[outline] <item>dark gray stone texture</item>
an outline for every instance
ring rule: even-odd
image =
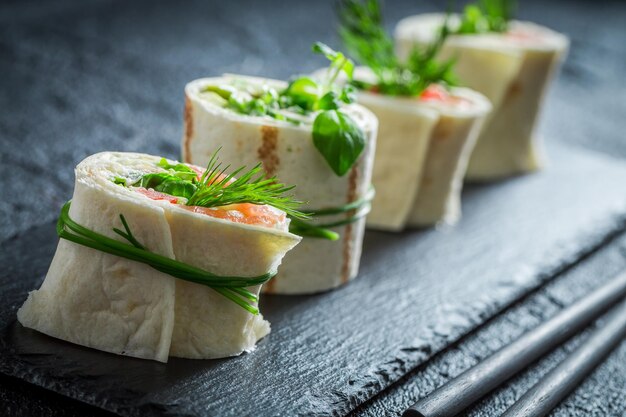
[[[456,229],[399,234],[368,233],[361,277],[347,288],[313,297],[266,297],[263,306],[273,324],[273,332],[253,354],[226,361],[172,361],[168,367],[96,353],[27,331],[14,323],[15,311],[44,275],[56,243],[52,224],[62,203],[72,195],[74,165],[87,155],[102,150],[143,151],[177,158],[182,124],[182,89],[187,81],[205,75],[230,72],[282,77],[324,66],[323,60],[307,51],[316,39],[336,45],[332,2],[131,2],[105,1],[9,2],[0,5],[0,149],[0,248],[1,340],[0,370],[101,407],[132,415],[236,415],[317,414],[394,415],[418,398],[551,315],[624,266],[624,230],[626,162],[625,126],[626,6],[623,2],[561,1],[523,1],[519,17],[550,25],[572,37],[572,51],[548,102],[541,132],[549,140],[552,165],[545,173],[467,191],[464,220]],[[553,415],[618,416],[626,409],[626,348],[624,343]],[[49,416],[102,415],[109,414],[3,375],[0,386],[0,414]],[[497,415],[584,339],[583,334],[505,386],[470,412],[472,416]],[[388,26],[407,14],[444,8],[444,3],[406,1],[387,1]],[[498,315],[507,305],[556,275],[557,279]],[[595,256],[585,256],[603,246]],[[476,328],[467,338],[456,340]]]

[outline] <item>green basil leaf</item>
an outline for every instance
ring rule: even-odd
[[[284,95],[290,97],[290,104],[299,106],[307,110],[313,110],[315,103],[319,100],[320,88],[318,84],[312,79],[308,77],[301,77],[292,81],[284,93]]]
[[[363,132],[348,115],[338,110],[327,110],[320,113],[313,122],[313,141],[315,146],[326,160],[333,171],[339,176],[345,175],[350,169],[359,157],[365,146],[365,137]]]
[[[183,197],[188,199],[197,191],[197,186],[188,181],[177,179],[172,180],[167,180],[153,188],[157,191],[170,195],[179,197]]]
[[[339,100],[336,93],[331,91],[325,94],[316,104],[316,109],[327,110],[334,110],[339,108]]]

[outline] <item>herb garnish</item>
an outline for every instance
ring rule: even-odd
[[[239,168],[228,174],[229,166],[223,168],[218,159],[218,150],[212,156],[206,169],[199,179],[197,171],[182,163],[170,164],[165,158],[161,159],[157,166],[168,170],[163,172],[145,174],[134,183],[122,182],[123,178],[114,177],[113,182],[117,184],[147,188],[177,197],[182,197],[186,199],[185,204],[189,206],[216,207],[237,204],[247,203],[259,205],[269,205],[283,211],[293,218],[304,218],[308,216],[296,209],[303,203],[286,194],[296,186],[286,186],[278,181],[276,177],[266,178],[260,163],[247,171],[245,166]]]
[[[124,229],[113,228],[114,232],[126,239],[130,244],[124,243],[93,231],[82,226],[75,222],[69,217],[70,200],[63,207],[57,225],[57,233],[59,237],[81,245],[124,258],[149,265],[159,271],[180,279],[208,286],[253,314],[257,315],[260,310],[253,304],[258,302],[258,296],[245,288],[263,284],[275,275],[277,271],[272,271],[260,276],[252,277],[219,276],[173,259],[148,251],[134,236],[124,216],[120,214],[120,220]]]
[[[491,32],[496,32],[500,33],[508,31],[508,23],[513,17],[515,6],[515,2],[511,0],[480,0],[475,3],[466,5],[460,19],[460,24],[458,28],[454,33],[459,34],[477,34]]]
[[[335,84],[336,79],[343,72],[351,81],[354,67],[353,62],[340,52],[335,51],[323,43],[317,42],[312,47],[313,52],[322,54],[331,62],[323,80],[315,80],[310,77],[303,76],[293,79],[284,90],[280,91],[265,85],[259,88],[242,91],[231,85],[206,86],[202,91],[217,94],[223,101],[224,106],[241,114],[256,116],[266,116],[300,125],[303,119],[298,117],[316,113],[312,128],[313,141],[315,146],[325,159],[333,171],[339,176],[345,175],[356,161],[365,147],[365,135],[355,122],[341,110],[342,105],[351,103],[355,101],[354,87],[348,84],[340,87]]]
[[[292,217],[303,218],[308,217],[296,208],[303,203],[285,194],[296,186],[286,186],[278,181],[276,177],[266,178],[260,162],[253,168],[244,172],[245,167],[240,167],[229,174],[225,174],[229,167],[222,169],[215,152],[212,156],[206,169],[197,184],[197,190],[187,201],[187,205],[207,207],[214,207],[244,203],[263,205],[267,204],[285,212]]]
[[[325,110],[316,117],[313,126],[313,141],[315,146],[324,157],[330,166],[337,175],[342,176],[348,172],[363,150],[365,146],[365,138],[363,133],[352,119],[346,114],[339,110]]]
[[[183,204],[191,206],[216,207],[242,203],[261,204],[269,204],[286,212],[290,220],[289,231],[297,235],[334,240],[338,239],[340,235],[328,229],[355,222],[365,216],[370,210],[374,192],[372,187],[363,198],[339,207],[316,210],[308,210],[304,213],[294,208],[303,203],[283,194],[294,188],[278,183],[275,177],[268,179],[264,178],[260,164],[235,179],[240,172],[244,171],[246,167],[242,167],[229,174],[224,174],[228,167],[222,169],[217,157],[219,150],[212,155],[207,168],[198,179],[198,173],[187,165],[181,163],[171,164],[163,157],[156,165],[169,171],[146,174],[134,182],[119,176],[113,177],[112,182],[125,186],[137,186],[153,189],[177,197],[183,197],[188,200]],[[312,216],[325,216],[351,212],[357,212],[344,219],[330,223],[316,224],[306,221]],[[128,233],[127,240],[131,241],[132,235]]]
[[[340,88],[336,87],[335,81],[341,72],[345,73],[349,80],[352,80],[354,64],[340,52],[335,51],[323,43],[317,42],[313,47],[314,52],[324,54],[331,63],[327,71],[326,76],[318,85],[318,98],[313,107],[322,110],[315,119],[312,128],[313,142],[315,146],[325,159],[333,171],[339,176],[343,176],[349,171],[365,148],[366,141],[364,133],[349,115],[342,111],[340,107],[341,103],[352,103],[355,97],[354,92],[354,87],[348,84]]]
[[[449,33],[448,25],[444,24],[438,34],[437,40],[426,48],[414,47],[406,62],[400,62],[395,54],[393,39],[383,28],[381,8],[378,0],[344,0],[340,2],[338,13],[340,22],[339,33],[348,51],[364,65],[368,66],[373,72],[378,80],[373,84],[360,80],[354,80],[353,84],[359,89],[379,92],[386,95],[405,96],[416,96],[422,93],[430,84],[437,83],[448,85],[456,85],[456,78],[451,70],[455,60],[441,62],[437,61],[436,57]]]

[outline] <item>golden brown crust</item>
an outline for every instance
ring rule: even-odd
[[[258,148],[257,153],[258,158],[263,164],[263,168],[266,173],[267,177],[273,177],[280,163],[280,160],[277,154],[278,134],[278,128],[273,126],[261,126],[262,140],[262,145]]]
[[[350,278],[351,268],[350,269],[353,249],[352,240],[352,230],[353,224],[349,223],[345,227],[343,239],[344,243],[343,248],[343,261],[341,279],[343,285],[348,282]],[[347,197],[347,204],[357,199],[356,191],[359,174],[358,163],[353,166],[350,172]],[[348,216],[352,216],[356,214],[356,209],[345,214]]]
[[[192,139],[193,133],[193,112],[192,105],[191,101],[187,95],[185,96],[184,119],[185,130],[184,135],[184,152],[183,154],[184,162],[191,163],[191,159],[190,144]]]

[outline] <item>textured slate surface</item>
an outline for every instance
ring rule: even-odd
[[[622,235],[609,245],[573,267],[551,283],[521,300],[505,312],[482,326],[470,336],[435,357],[426,364],[407,374],[404,378],[382,394],[358,408],[350,415],[370,416],[397,415],[434,389],[488,356],[493,352],[556,314],[559,310],[575,301],[626,268],[626,236]],[[626,410],[626,373],[623,368],[626,363],[626,341],[611,354],[609,358],[567,399],[552,413],[553,417],[580,416],[621,416]],[[475,417],[500,415],[531,386],[560,362],[588,336],[589,331],[585,331],[499,389],[468,412],[467,416]]]
[[[113,411],[132,416],[158,415],[165,412],[177,415],[251,415],[255,413],[292,412],[298,415],[343,415],[396,380],[521,295],[557,273],[603,243],[605,238],[624,229],[626,218],[626,196],[620,192],[626,177],[626,164],[562,147],[553,147],[554,162],[550,170],[497,185],[472,188],[465,194],[465,220],[455,228],[396,234],[371,233],[367,235],[360,278],[343,289],[313,297],[265,297],[262,308],[275,330],[261,342],[255,353],[232,359],[212,361],[172,360],[166,365],[115,356],[61,342],[21,327],[12,320],[12,311],[3,312],[4,330],[0,340],[0,369],[4,372]],[[4,266],[41,242],[34,256],[12,264],[4,279],[13,309],[23,299],[27,291],[39,282],[56,244],[52,225],[42,225],[2,246]]]
[[[0,313],[3,325],[11,322],[33,279],[46,270],[55,243],[51,224],[62,202],[71,194],[74,164],[88,154],[105,149],[140,150],[176,157],[181,130],[182,86],[191,78],[228,71],[281,77],[318,67],[323,61],[306,52],[313,39],[333,43],[331,3],[199,2],[185,4],[103,1],[17,2],[0,4],[0,109],[0,182],[3,198],[0,202],[1,279],[0,286],[4,308]],[[270,414],[303,389],[299,384],[334,378],[335,384],[305,393],[294,403],[301,408],[319,406],[318,411],[346,412],[455,339],[462,332],[481,323],[498,309],[490,301],[503,291],[512,298],[537,278],[530,269],[513,285],[498,286],[483,295],[489,303],[479,305],[460,321],[443,307],[468,295],[454,289],[465,275],[448,278],[435,297],[414,299],[433,303],[444,298],[449,302],[430,312],[426,305],[408,305],[409,297],[400,302],[404,314],[419,310],[416,323],[438,322],[425,334],[426,348],[406,334],[396,347],[386,339],[398,321],[385,322],[385,331],[373,333],[369,325],[382,322],[381,305],[392,300],[401,280],[381,292],[378,300],[364,291],[380,288],[384,265],[392,265],[397,274],[415,273],[422,281],[436,272],[424,264],[415,270],[394,262],[406,255],[392,250],[412,241],[427,256],[454,255],[450,272],[482,253],[474,245],[490,236],[482,223],[505,197],[504,188],[515,202],[524,203],[519,179],[509,183],[472,191],[464,225],[451,233],[473,236],[457,247],[432,246],[434,232],[400,235],[368,234],[363,280],[339,292],[303,300],[274,298],[266,301],[275,330],[256,353],[240,359],[243,369],[266,369],[262,374],[272,378],[268,360],[280,339],[298,333],[303,356],[310,345],[338,349],[354,356],[329,355],[326,368],[283,358],[284,367],[301,370],[300,382],[283,397],[272,391],[263,414]],[[549,139],[605,152],[615,156],[626,156],[623,134],[626,90],[620,78],[626,68],[626,32],[622,26],[626,13],[624,2],[559,2],[524,1],[521,16],[567,32],[572,38],[572,52],[549,103],[542,130]],[[567,183],[578,201],[574,208],[562,203],[555,211],[541,211],[557,202],[559,193],[551,194],[547,206],[529,206],[528,211],[545,223],[547,233],[525,235],[518,246],[530,246],[535,255],[527,260],[510,248],[502,249],[495,234],[491,246],[503,251],[501,257],[493,256],[499,267],[512,257],[518,267],[524,259],[543,279],[564,265],[560,261],[582,248],[591,248],[604,232],[622,225],[600,212],[607,208],[600,203],[597,220],[576,207],[604,201],[603,190],[614,189],[619,180],[611,175],[609,158],[582,174],[574,161],[569,173],[561,166],[561,177],[571,181],[571,173],[585,176],[583,183]],[[82,405],[61,399],[3,377],[0,381],[0,403],[7,406],[6,415],[90,415]],[[612,373],[600,368],[600,380],[590,379],[573,405],[561,407],[560,415],[615,414],[597,401],[584,401],[585,396],[612,399],[604,394],[626,390],[623,380],[615,376],[626,372],[623,355],[606,362]],[[355,334],[353,321],[325,330],[322,336],[312,336],[298,319],[316,322],[315,306],[328,306],[319,316],[329,321],[331,311],[347,313],[354,298],[361,297],[367,309],[360,319],[366,332]],[[481,333],[483,355],[519,332],[535,311],[517,307],[497,328],[486,327]],[[449,362],[432,361],[432,371],[443,376],[439,379],[412,378],[404,390],[391,390],[385,401],[409,403],[416,395],[411,388],[418,384],[420,396],[453,373],[447,368],[468,366],[459,356]],[[440,3],[419,4],[408,1],[388,1],[389,24],[409,13],[442,8]],[[598,221],[593,238],[575,237],[577,227],[560,236],[560,227],[578,216],[580,228]],[[532,381],[524,378],[491,399],[503,405]],[[566,244],[539,256],[546,234],[549,240],[559,235]],[[483,284],[507,275],[494,267],[477,274]],[[156,379],[158,383],[190,370],[184,364]],[[201,368],[186,379],[187,387],[203,385]],[[398,408],[364,408],[359,413],[382,415]],[[576,188],[592,185],[596,194],[586,201]],[[38,225],[31,240],[37,244],[24,246],[23,232]],[[69,368],[68,378],[55,380],[56,384],[72,386],[75,368]],[[391,350],[404,344],[421,348],[398,355]],[[585,155],[575,153],[556,158],[558,164],[571,158],[586,161]],[[470,339],[457,346],[471,352],[477,345]],[[12,341],[24,340],[14,326],[8,332]],[[488,402],[475,415],[492,415]],[[151,405],[152,397],[143,406],[159,414],[163,409]],[[45,361],[42,356],[32,355],[28,361]],[[217,369],[231,365],[229,361],[213,365]],[[161,399],[177,395],[173,387]],[[347,369],[347,376],[335,375],[338,369]],[[591,285],[600,281],[600,276],[588,278]],[[371,351],[385,363],[372,361]],[[104,402],[104,397],[93,396],[90,400]],[[620,199],[620,188],[611,198]],[[568,289],[554,287],[558,294]]]

